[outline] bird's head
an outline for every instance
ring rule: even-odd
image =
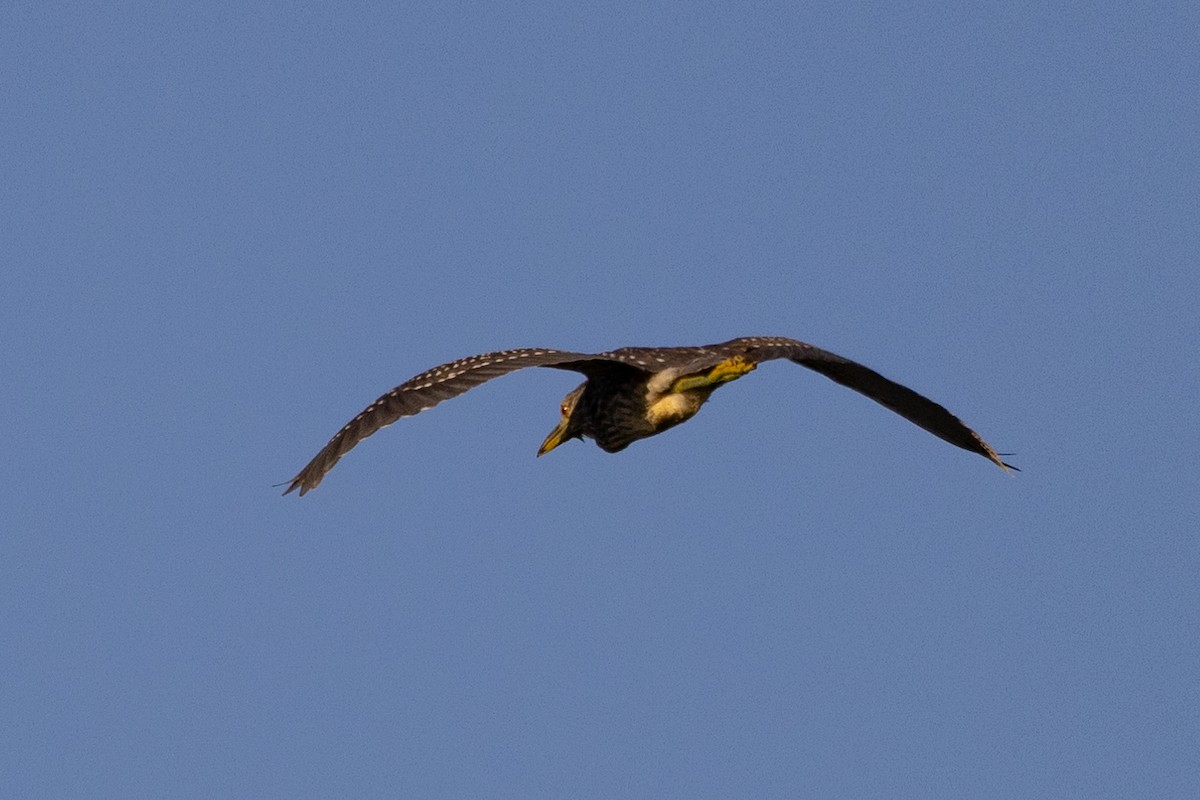
[[[549,452],[570,439],[582,439],[585,432],[586,426],[582,419],[582,414],[576,415],[576,408],[587,384],[585,382],[566,395],[562,401],[560,408],[561,417],[555,429],[550,433],[542,444],[537,453],[539,457]]]

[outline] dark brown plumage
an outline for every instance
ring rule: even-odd
[[[863,394],[951,444],[981,455],[1004,469],[1013,469],[977,434],[940,405],[858,363],[797,340],[775,337],[746,337],[703,347],[627,348],[596,354],[540,349],[517,349],[473,356],[439,366],[418,375],[383,395],[347,423],[289,483],[284,495],[298,489],[301,495],[316,487],[338,460],[363,439],[400,418],[416,414],[489,380],[526,367],[549,367],[583,373],[588,379],[563,399],[560,423],[539,449],[539,456],[571,438],[593,438],[604,451],[617,452],[636,440],[654,435],[691,418],[716,388],[753,370],[760,362],[786,358]]]

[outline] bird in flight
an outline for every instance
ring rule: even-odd
[[[743,337],[719,344],[691,347],[646,348],[630,347],[597,354],[531,348],[500,351],[472,356],[437,366],[406,381],[377,399],[341,428],[320,451],[288,484],[285,495],[298,489],[301,496],[317,487],[342,456],[371,434],[401,418],[415,415],[489,380],[526,367],[548,367],[582,373],[587,379],[562,399],[559,423],[540,446],[538,457],[571,439],[591,438],[606,452],[617,453],[635,441],[658,434],[693,417],[716,389],[753,371],[760,362],[785,359],[813,370],[873,400],[951,444],[982,456],[1005,470],[1013,469],[978,434],[940,405],[858,363],[800,341],[778,337]]]

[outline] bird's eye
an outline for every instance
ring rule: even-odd
[[[568,406],[566,402],[563,402],[560,406],[560,411],[563,416],[568,416]]]

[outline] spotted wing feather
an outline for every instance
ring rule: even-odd
[[[695,347],[628,347],[602,353],[597,357],[621,362],[626,365],[654,373],[666,369],[676,369],[683,370],[684,374],[693,369],[698,370],[714,365],[734,352],[725,353],[720,349],[724,345],[710,345]]]
[[[755,361],[787,359],[820,373],[834,381],[866,396],[947,442],[966,450],[983,456],[1004,469],[1017,469],[1003,461],[993,448],[968,426],[942,406],[912,390],[885,377],[863,365],[801,341],[779,337],[745,337],[709,347],[720,352],[743,354]]]
[[[299,489],[301,496],[316,487],[342,456],[364,439],[401,418],[417,414],[492,379],[526,367],[556,367],[586,372],[603,357],[572,352],[530,348],[501,351],[472,356],[435,367],[412,378],[379,397],[340,429],[317,455],[289,483],[284,495]]]

